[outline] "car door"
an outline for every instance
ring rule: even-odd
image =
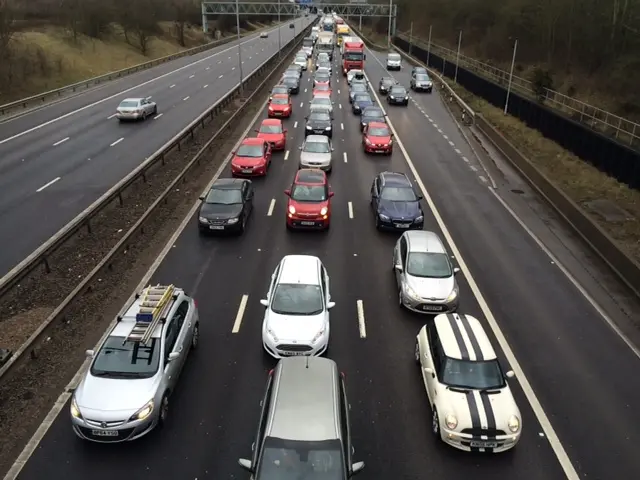
[[[349,471],[353,463],[352,456],[355,451],[351,441],[350,420],[349,415],[350,407],[346,393],[346,388],[344,380],[341,374],[340,383],[340,407],[341,425],[343,449],[346,464]]]
[[[268,379],[265,394],[260,404],[261,409],[260,418],[255,439],[252,445],[252,464],[254,468],[258,465],[262,451],[262,445],[265,437],[271,404],[272,389],[273,383],[273,372],[270,372]]]
[[[435,404],[437,395],[437,386],[439,382],[439,377],[442,368],[444,357],[438,333],[434,323],[432,322],[427,324],[427,332],[429,347],[423,351],[424,360],[423,363],[423,373],[429,398],[432,404]],[[429,368],[434,372],[429,374],[424,369]]]
[[[365,145],[366,145],[366,140],[368,133],[368,125],[366,125],[363,127],[362,140],[362,144]]]
[[[252,213],[253,207],[253,202],[254,192],[252,182],[246,180],[244,181],[245,195],[246,193],[244,207],[246,216],[248,216]]]
[[[179,359],[169,362],[169,354],[177,350],[177,344],[180,331],[174,315],[167,321],[164,332],[164,341],[165,345],[164,354],[164,365],[165,363],[164,380],[167,388],[172,390],[177,380],[180,370]]]
[[[379,177],[376,177],[372,185],[371,194],[371,202],[373,210],[374,216],[377,215],[379,199],[380,191],[380,184]]]
[[[187,321],[190,311],[190,304],[189,300],[185,298],[181,302],[175,312],[173,320],[178,330],[178,334],[176,344],[174,348],[180,355],[176,361],[178,365],[177,374],[178,378],[186,362],[191,342],[191,337],[193,326],[192,322]]]
[[[405,234],[399,239],[399,248],[397,254],[396,265],[400,264],[401,271],[395,269],[396,276],[396,280],[398,288],[401,289],[405,281],[406,269],[406,262],[408,246]]]

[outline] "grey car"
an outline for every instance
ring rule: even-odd
[[[387,103],[391,105],[401,105],[408,106],[409,102],[409,98],[407,90],[404,86],[399,85],[395,85],[390,88],[387,97]]]
[[[72,395],[70,410],[73,430],[80,438],[96,442],[113,443],[134,440],[143,436],[166,421],[169,409],[169,395],[175,391],[178,379],[190,350],[197,347],[199,338],[199,316],[195,302],[181,289],[171,285],[166,286],[156,285],[145,288],[126,309],[97,351],[87,350],[87,355],[92,362]]]
[[[289,93],[294,94],[298,94],[300,89],[300,79],[296,76],[284,76],[279,83],[285,85],[289,88]]]
[[[150,100],[151,96],[146,98],[128,98],[121,101],[116,111],[116,117],[119,121],[132,120],[136,121],[139,120],[144,120],[152,115],[157,115],[158,111],[157,104]]]
[[[332,158],[334,149],[330,139],[326,135],[311,134],[306,137],[300,149],[301,150],[299,168],[319,168],[327,172],[331,172],[332,168]]]
[[[421,230],[405,231],[396,244],[393,253],[393,268],[398,288],[398,301],[400,306],[419,313],[435,314],[452,312],[457,309],[459,301],[459,290],[455,277],[460,270],[452,265],[443,243],[435,232]]]
[[[415,91],[423,91],[428,93],[432,93],[433,85],[432,81],[428,74],[421,74],[419,73],[412,77],[410,84],[410,88]]]
[[[353,98],[354,100],[355,95],[369,93],[368,90],[368,86],[364,83],[356,83],[351,85],[349,89],[349,103],[353,103]]]

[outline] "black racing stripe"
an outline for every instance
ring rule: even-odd
[[[481,429],[481,425],[478,407],[473,391],[468,391],[466,394],[467,403],[468,403],[471,420],[472,428],[477,429]]]
[[[483,355],[476,336],[472,328],[468,319],[465,314],[460,314],[459,317],[467,333],[469,338],[476,357],[476,361],[483,361],[484,359]]]
[[[471,360],[459,326],[456,321],[454,316],[451,314],[447,314],[448,319],[461,353],[461,360]]]
[[[489,394],[485,392],[481,392],[480,394],[485,413],[487,420],[487,426],[489,431],[495,432],[496,427],[496,423],[495,416]],[[496,438],[493,436],[489,436],[489,438]]]

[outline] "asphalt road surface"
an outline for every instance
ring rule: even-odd
[[[79,441],[71,431],[67,403],[54,421],[18,478],[26,480],[81,478],[228,479],[249,477],[236,465],[237,458],[249,456],[268,370],[275,364],[265,359],[261,344],[261,325],[264,309],[260,304],[275,266],[287,254],[317,254],[327,266],[336,307],[331,311],[332,333],[329,354],[346,374],[356,461],[365,460],[367,467],[357,478],[383,480],[424,478],[551,480],[566,478],[561,463],[569,461],[584,479],[640,478],[636,449],[640,420],[636,357],[606,325],[578,291],[492,195],[486,185],[461,157],[472,158],[436,95],[413,94],[418,104],[387,109],[399,141],[391,158],[363,155],[357,119],[349,109],[346,83],[338,71],[334,79],[335,119],[332,228],[328,233],[289,233],[285,227],[286,190],[295,175],[311,85],[305,72],[302,91],[295,99],[294,117],[286,121],[289,130],[287,153],[276,156],[267,178],[256,181],[255,211],[242,238],[207,238],[200,235],[194,217],[166,257],[151,282],[178,284],[197,298],[201,321],[201,347],[190,359],[172,401],[170,421],[165,430],[154,432],[134,444],[98,445]],[[524,418],[522,438],[515,450],[504,454],[479,455],[460,452],[433,440],[430,433],[431,414],[423,384],[413,359],[414,337],[427,318],[398,309],[394,277],[391,271],[392,251],[397,235],[377,233],[369,207],[370,184],[377,171],[398,170],[415,177],[408,164],[412,164],[438,209],[430,210],[425,202],[426,228],[445,236],[442,221],[459,251],[461,310],[482,320],[506,369],[515,367],[507,358],[515,358],[526,375],[509,382]],[[367,74],[375,85],[385,72],[368,51]],[[358,299],[363,302],[366,336],[362,339],[356,308]],[[497,330],[508,340],[509,353],[498,347]],[[237,317],[243,296],[249,296],[239,324]],[[548,437],[549,421],[560,441]],[[417,106],[428,112],[438,126],[434,127]],[[487,316],[495,317],[498,326],[490,327]],[[397,75],[408,85],[406,72]]]
[[[80,95],[0,124],[0,265],[0,277],[6,273],[206,110],[239,83],[240,75],[237,40],[198,55],[182,58],[104,85]],[[280,39],[277,29],[270,30],[268,39],[261,39],[258,34],[241,41],[242,72],[247,76],[278,50],[279,42],[288,42],[313,20],[311,16],[295,19],[296,29],[289,28],[288,22],[281,28]],[[158,106],[158,116],[147,121],[121,124],[113,117],[117,106],[123,98],[151,96]],[[22,232],[18,240],[15,232]]]

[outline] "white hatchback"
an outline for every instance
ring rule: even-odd
[[[259,302],[266,307],[262,330],[263,345],[266,352],[276,359],[293,356],[320,356],[327,350],[330,336],[330,317],[329,310],[336,305],[331,301],[329,277],[324,266],[318,257],[306,255],[286,255],[281,261],[272,275],[267,298]]]

